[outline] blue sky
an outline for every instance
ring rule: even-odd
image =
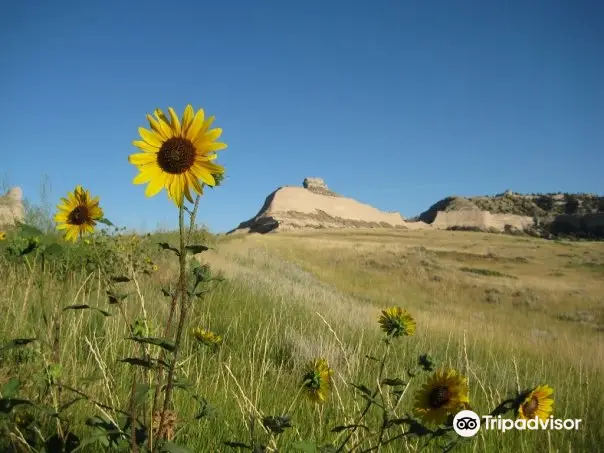
[[[144,187],[130,184],[137,171],[127,160],[139,126],[146,126],[145,114],[171,105],[180,113],[188,102],[216,117],[228,146],[219,156],[229,175],[224,185],[201,199],[200,220],[215,231],[225,231],[256,214],[267,195],[280,185],[300,185],[305,176],[321,176],[333,190],[383,209],[414,216],[444,196],[492,194],[509,189],[521,192],[604,192],[604,3],[599,1],[447,1],[305,1],[138,2],[26,1],[3,3],[0,19],[0,126],[1,148],[0,175],[11,184],[22,186],[27,197],[36,201],[41,176],[49,175],[53,197],[57,199],[80,183],[100,197],[107,217],[121,226],[150,229],[175,226],[177,212],[164,191],[150,200],[144,197]]]

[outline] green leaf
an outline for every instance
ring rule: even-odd
[[[169,365],[168,363],[162,360],[156,359],[145,359],[134,357],[128,357],[130,358],[121,359],[118,361],[125,363],[136,366],[140,366],[149,370],[156,369],[159,365],[163,366],[167,368]]]
[[[174,247],[172,247],[169,243],[163,242],[157,244],[164,250],[169,250],[173,252],[178,256],[180,256],[180,251]]]
[[[97,222],[103,224],[107,226],[113,227],[115,226],[112,222],[105,218],[100,218],[102,219],[98,219]]]
[[[356,430],[358,428],[362,428],[368,431],[369,431],[369,429],[366,425],[358,424],[351,424],[349,425],[343,425],[334,427],[331,431],[335,433],[338,433],[348,429]]]
[[[43,236],[44,234],[42,231],[35,227],[21,222],[16,222],[17,227],[18,225],[20,235],[23,237],[27,238],[31,238]]]
[[[28,405],[33,406],[34,404],[28,400],[15,398],[0,398],[0,413],[4,413],[7,414],[11,412],[13,408],[19,405]]]
[[[189,245],[185,247],[186,252],[195,255],[203,252],[209,250],[209,247],[202,245]]]
[[[280,434],[284,432],[288,428],[292,427],[290,417],[288,416],[267,416],[262,419],[262,422],[265,428],[276,434]]]
[[[155,345],[160,347],[172,353],[176,348],[176,347],[173,341],[167,339],[156,337],[129,337],[126,339],[129,339],[139,343],[146,344]]]
[[[354,387],[363,393],[369,396],[371,396],[372,393],[370,389],[364,385],[360,384],[362,385],[350,384]]]
[[[5,398],[9,398],[15,396],[18,392],[21,383],[18,378],[12,377],[9,381],[0,388],[0,394]]]
[[[111,279],[111,281],[118,283],[123,283],[132,281],[130,280],[132,279],[126,276],[112,276]]]
[[[0,352],[6,350],[15,348],[22,347],[32,342],[36,341],[36,338],[18,338],[10,341],[0,348]]]
[[[63,308],[63,311],[70,310],[79,310],[88,309],[92,310],[97,311],[106,317],[113,316],[108,312],[104,310],[84,304],[80,304],[78,305],[74,305],[68,306]]]
[[[381,384],[383,385],[390,386],[404,386],[405,382],[401,379],[397,378],[387,378],[382,380]]]
[[[192,450],[191,450],[186,447],[178,445],[172,442],[164,442],[161,446],[159,451],[161,452],[159,453],[193,453]]]
[[[115,305],[120,303],[128,297],[128,294],[116,294],[111,291],[106,291],[109,300],[109,304]]]
[[[52,255],[59,256],[63,254],[64,252],[64,248],[59,244],[55,242],[54,242],[45,248],[44,253],[46,255]]]

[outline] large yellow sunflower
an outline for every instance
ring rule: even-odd
[[[380,327],[387,335],[392,337],[409,336],[414,335],[416,328],[416,323],[412,316],[405,310],[399,307],[392,307],[382,311],[379,320]]]
[[[526,393],[517,410],[518,414],[518,418],[525,419],[533,419],[537,417],[542,420],[546,420],[553,411],[552,407],[554,400],[548,397],[552,395],[553,389],[546,385],[539,385],[534,389]]]
[[[1,241],[5,240],[7,236],[5,232],[4,231],[0,231],[0,241]]]
[[[469,405],[469,388],[467,378],[461,375],[454,369],[442,369],[435,372],[418,392],[416,396],[415,407],[416,413],[428,423],[433,423],[437,425],[445,423],[450,415],[453,415]]]
[[[97,221],[103,217],[103,210],[99,207],[99,197],[92,198],[89,192],[78,185],[73,192],[68,193],[68,198],[61,198],[62,204],[57,205],[58,211],[55,216],[55,220],[57,224],[57,229],[61,230],[65,230],[65,239],[76,242],[78,236],[82,236],[86,233],[93,232]]]
[[[331,385],[331,378],[333,374],[333,370],[330,368],[326,359],[322,358],[313,361],[308,364],[303,379],[303,384],[309,399],[314,402],[319,403],[323,403],[327,398]]]
[[[225,172],[223,167],[212,162],[217,156],[216,151],[226,148],[226,144],[217,141],[223,130],[219,128],[210,129],[215,117],[205,118],[204,109],[199,109],[196,114],[189,103],[186,107],[181,121],[172,107],[168,108],[170,119],[159,109],[155,109],[154,116],[146,115],[150,125],[150,130],[141,127],[138,130],[142,140],[132,142],[144,152],[129,155],[129,162],[136,166],[140,172],[133,180],[134,184],[148,184],[145,191],[146,197],[153,197],[165,187],[169,196],[178,206],[182,205],[185,196],[192,202],[191,188],[200,195],[203,193],[203,185],[216,186],[215,175],[221,175]]]

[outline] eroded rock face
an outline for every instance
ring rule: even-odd
[[[303,187],[311,192],[322,195],[329,196],[337,197],[341,196],[330,190],[322,178],[310,177],[306,177],[303,182]]]
[[[24,211],[22,191],[20,187],[14,187],[7,192],[4,196],[0,196],[0,228],[5,228],[14,226],[16,221],[23,221],[24,217]]]
[[[302,187],[281,187],[268,196],[262,208],[254,218],[242,223],[229,233],[240,232],[252,232],[265,233],[277,230],[308,229],[355,228],[408,228],[407,223],[398,212],[383,212],[369,205],[336,194],[330,190],[321,178],[306,178]],[[411,228],[417,228],[423,222],[419,222]]]

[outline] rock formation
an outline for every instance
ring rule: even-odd
[[[14,225],[18,221],[23,221],[24,215],[24,208],[22,198],[22,190],[18,187],[14,187],[7,192],[5,196],[0,196],[0,230]]]
[[[519,231],[541,232],[553,235],[565,234],[591,238],[604,237],[604,198],[593,194],[538,194],[524,195],[507,190],[503,194],[467,198],[461,197],[448,197],[436,203],[420,215],[419,219],[438,229],[471,229],[502,232]]]
[[[241,223],[238,227],[228,233],[241,232],[251,232],[266,233],[277,229],[281,231],[303,228],[361,228],[392,227],[407,228],[407,223],[399,213],[389,213],[381,211],[369,205],[361,203],[353,199],[344,197],[333,192],[329,189],[321,178],[305,178],[302,187],[294,187],[288,186],[279,188],[267,197],[264,204],[256,216],[249,220]],[[412,225],[411,228],[416,228],[420,225]]]

